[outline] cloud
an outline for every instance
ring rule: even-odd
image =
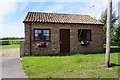
[[[4,36],[2,34],[2,28],[4,28],[3,25],[4,27],[3,20],[4,22],[6,18],[4,17],[7,15],[11,12],[15,12],[17,7],[17,6],[16,2],[0,2],[0,12],[1,10],[0,15],[0,37]]]
[[[7,32],[6,33],[8,26],[11,27],[10,25],[15,23],[8,24],[4,24],[8,22],[4,22],[7,20],[7,15],[9,18],[10,14],[15,13],[19,10],[19,12],[22,12],[25,8],[27,4],[28,3],[24,2],[19,5],[18,4],[16,1],[12,0],[11,2],[7,1],[6,2],[4,1],[5,2],[0,2],[0,12],[1,10],[0,15],[0,37],[2,37],[8,35],[15,34],[10,31],[12,30],[10,30]],[[20,25],[17,25],[13,27],[19,26]]]
[[[5,16],[12,12],[13,13],[15,13],[19,7],[19,10],[21,13],[25,8],[28,3],[27,2],[23,2],[20,6],[18,6],[17,2],[16,2],[13,0],[10,2],[0,2],[0,12],[1,10],[0,15],[0,25],[4,19]]]
[[[1,2],[0,5],[0,12],[1,10],[0,15],[0,22],[1,24],[5,16],[11,12],[15,12],[17,8],[17,6],[16,2]]]

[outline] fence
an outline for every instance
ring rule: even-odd
[[[19,44],[20,44],[20,41],[9,41],[9,44],[16,44],[14,45]]]
[[[0,45],[9,45],[9,41],[0,41]]]
[[[20,41],[0,41],[0,45],[10,45],[14,44],[15,45],[20,44]]]

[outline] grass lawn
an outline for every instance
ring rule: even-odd
[[[102,68],[97,66],[105,64],[105,53],[93,54],[88,53],[83,53],[77,54],[73,53],[64,55],[60,55],[44,56],[35,56],[23,57],[22,63],[23,65],[23,69],[24,69],[26,74],[27,74],[29,78],[117,78],[118,76],[118,65],[120,68],[120,64],[118,64],[118,52],[120,55],[120,52],[114,51],[114,49],[111,53],[110,60],[112,68],[112,70]]]
[[[19,44],[15,45],[15,44],[11,45],[0,45],[0,49],[11,48],[19,48],[21,46]]]
[[[110,46],[110,48],[120,48],[120,46],[112,46],[114,45]],[[106,48],[106,44],[104,44],[104,48]]]
[[[24,41],[24,39],[11,39],[9,40],[0,40],[1,41]]]

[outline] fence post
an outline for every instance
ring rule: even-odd
[[[24,55],[24,41],[20,41],[20,57],[23,57]]]
[[[9,41],[0,41],[0,45],[9,45]]]

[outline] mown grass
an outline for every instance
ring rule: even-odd
[[[110,48],[120,48],[120,46],[117,46],[111,45]],[[104,44],[104,48],[106,48],[106,44]]]
[[[9,40],[0,40],[1,41],[24,41],[24,39],[11,39]]]
[[[10,45],[0,45],[0,49],[11,48],[19,48],[21,46],[18,44],[12,44]]]
[[[26,74],[27,74],[29,78],[117,78],[118,76],[118,67],[120,67],[120,64],[118,62],[118,54],[120,54],[120,51],[116,51],[112,50],[110,56],[110,63],[112,67],[112,70],[106,69],[98,66],[105,64],[105,53],[73,53],[61,55],[41,56],[35,56],[23,57],[22,63],[23,65],[23,69],[24,69]]]

